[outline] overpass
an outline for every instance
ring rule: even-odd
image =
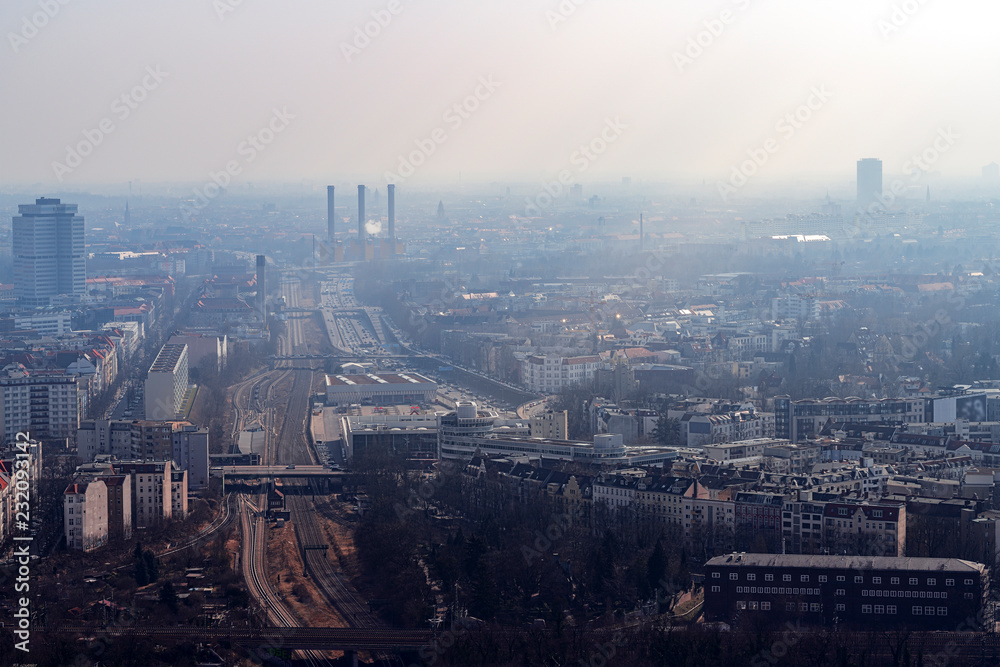
[[[215,478],[250,479],[266,477],[279,477],[289,479],[293,478],[304,479],[329,479],[342,478],[350,474],[343,471],[331,470],[323,466],[315,465],[296,465],[292,466],[274,465],[261,465],[257,466],[247,465],[245,466],[223,466],[210,468],[210,476]]]

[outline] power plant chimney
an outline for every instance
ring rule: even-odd
[[[335,234],[335,186],[327,186],[328,210],[328,239],[331,244],[334,242]]]
[[[395,185],[390,183],[387,187],[388,193],[388,238],[394,242],[395,238]]]
[[[257,310],[260,314],[262,321],[266,321],[266,259],[265,255],[256,255]]]
[[[364,243],[365,239],[365,185],[358,185],[358,239],[359,243]]]

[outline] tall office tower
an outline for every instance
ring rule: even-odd
[[[883,192],[882,160],[875,158],[866,158],[857,161],[857,204],[859,209],[866,210],[873,204],[880,204]]]
[[[266,320],[266,259],[265,255],[257,255],[256,259],[257,309],[263,321]]]
[[[364,243],[365,237],[365,185],[358,185],[358,239],[359,243]]]
[[[391,241],[395,241],[395,185],[390,183],[387,187],[388,193],[388,237]]]
[[[331,243],[334,241],[335,231],[335,186],[327,186],[328,210],[328,239]]]
[[[84,219],[77,214],[77,205],[61,204],[59,199],[38,198],[33,205],[18,205],[19,215],[12,218],[14,274],[15,295],[21,304],[27,306],[48,306],[52,297],[66,294],[82,296],[86,294],[86,266],[84,238]]]

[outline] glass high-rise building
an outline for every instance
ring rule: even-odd
[[[61,204],[59,199],[38,198],[34,204],[19,205],[19,214],[12,219],[12,244],[15,296],[22,306],[48,306],[51,298],[58,295],[86,295],[86,262],[84,236],[84,218],[77,214],[77,204]]]

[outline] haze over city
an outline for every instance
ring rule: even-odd
[[[946,127],[965,137],[931,169],[953,183],[973,176],[996,156],[995,92],[986,83],[999,66],[990,31],[1000,12],[994,3],[895,3],[858,0],[813,3],[740,0],[710,3],[509,1],[408,3],[402,0],[365,45],[364,26],[389,9],[381,2],[335,3],[306,0],[289,5],[252,0],[160,3],[102,1],[58,4],[58,13],[27,40],[6,36],[7,48],[0,50],[0,82],[12,97],[1,113],[5,126],[19,129],[0,138],[0,151],[6,156],[0,182],[74,189],[96,184],[198,182],[236,156],[239,143],[266,123],[275,108],[288,110],[295,122],[237,178],[237,184],[363,178],[375,185],[438,126],[448,138],[412,177],[412,185],[501,180],[534,182],[568,166],[573,152],[597,135],[608,118],[619,118],[627,128],[615,145],[577,177],[584,182],[616,180],[622,175],[662,184],[719,180],[769,137],[781,138],[780,148],[754,183],[804,183],[836,190],[847,187],[853,162],[860,156],[879,155],[894,174]],[[105,116],[115,121],[115,131],[72,173],[57,179],[52,167]],[[166,76],[123,120],[111,104],[142,82],[147,65],[159,68]],[[481,76],[497,81],[497,89],[458,125],[442,120],[448,109],[474,93]],[[787,140],[774,127],[820,87],[830,94]],[[21,38],[22,19],[39,10],[36,2],[17,0],[3,5],[4,30]]]
[[[980,667],[1000,664],[1000,145],[996,3],[913,0],[372,0],[6,0],[0,9],[0,421],[0,666],[129,666],[612,667]]]

